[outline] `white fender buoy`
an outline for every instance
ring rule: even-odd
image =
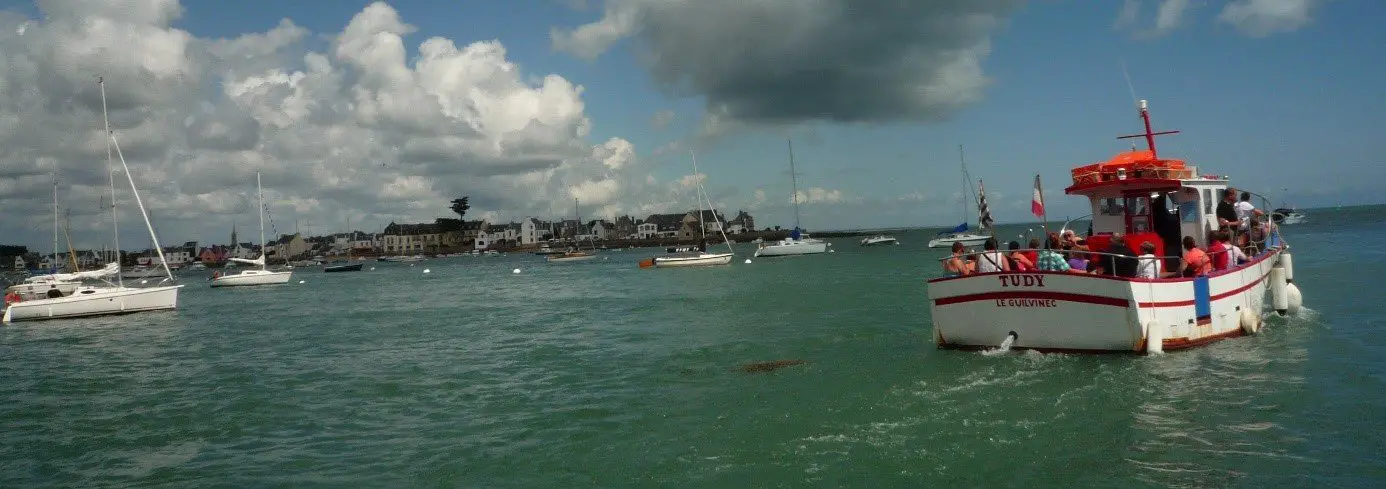
[[[1288,307],[1288,301],[1287,284],[1285,281],[1284,270],[1280,265],[1272,268],[1269,276],[1272,295],[1272,302],[1274,310],[1282,316],[1286,314]]]
[[[1302,295],[1298,287],[1292,283],[1286,283],[1286,292],[1287,304],[1286,312],[1291,315],[1296,315],[1301,312],[1303,300]]]
[[[415,266],[415,264],[411,263],[410,265],[411,267]]]
[[[751,264],[752,262],[752,260],[751,259],[747,259],[743,262],[746,264]]]
[[[149,282],[146,280],[141,280],[140,283],[142,284],[146,284]]]
[[[513,269],[512,273],[515,274],[519,274],[521,273],[521,269],[517,268],[515,269]]]
[[[831,249],[830,248],[829,253],[835,253],[835,249]]]
[[[1261,320],[1260,316],[1249,309],[1242,309],[1240,313],[1240,327],[1246,335],[1254,335],[1258,333],[1261,327]]]
[[[306,282],[306,280],[301,280],[297,283],[301,284],[305,284]]]
[[[1156,354],[1163,354],[1163,337],[1164,327],[1158,324],[1154,321],[1148,321],[1143,326],[1146,331],[1146,340],[1145,351],[1147,355]]]
[[[422,273],[426,274],[431,273],[431,271],[430,269],[426,269],[422,271],[424,272]]]
[[[372,267],[368,270],[373,271],[377,268],[373,267]]]
[[[1286,283],[1288,284],[1293,283],[1293,272],[1292,257],[1290,253],[1287,251],[1280,256],[1280,264],[1284,270]]]

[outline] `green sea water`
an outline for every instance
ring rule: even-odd
[[[1381,487],[1386,481],[1386,353],[1386,313],[1379,282],[1386,274],[1386,207],[1308,210],[1309,222],[1284,228],[1296,256],[1296,276],[1309,310],[1301,317],[1269,319],[1264,334],[1156,357],[940,351],[933,346],[925,280],[938,275],[942,250],[928,250],[928,231],[898,233],[902,246],[862,248],[851,238],[834,239],[834,254],[743,262],[753,249],[743,244],[731,266],[709,269],[637,269],[637,262],[655,250],[606,251],[590,263],[550,265],[534,255],[444,258],[415,264],[370,263],[361,273],[328,274],[301,268],[288,286],[210,290],[204,276],[187,275],[178,312],[11,325],[0,330],[0,487]],[[807,362],[768,373],[746,373],[746,363],[790,359]],[[1026,226],[1008,226],[1002,236],[1024,232]]]

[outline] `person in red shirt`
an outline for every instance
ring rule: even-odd
[[[1230,234],[1229,230],[1223,229],[1213,232],[1211,242],[1207,249],[1207,253],[1210,257],[1211,261],[1211,266],[1213,270],[1223,270],[1227,268],[1229,257],[1229,251],[1223,242],[1229,238]]]

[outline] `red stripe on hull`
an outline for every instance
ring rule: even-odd
[[[1246,291],[1260,283],[1268,277],[1268,273],[1259,278],[1233,290],[1212,296],[1209,302],[1213,302],[1240,294]],[[1192,300],[1187,300],[1183,301],[1147,302],[1140,302],[1138,307],[1149,308],[1178,307],[1184,307],[1191,306],[1196,303]]]
[[[1129,307],[1130,303],[1127,299],[1093,295],[1059,292],[1031,291],[1019,291],[1013,292],[1007,291],[962,295],[935,299],[935,305],[940,306],[961,303],[980,301],[1004,299],[1049,299],[1070,302],[1074,302],[1121,307]]]

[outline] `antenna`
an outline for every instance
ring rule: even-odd
[[[1176,130],[1170,131],[1152,132],[1150,119],[1148,111],[1148,104],[1146,100],[1140,100],[1138,103],[1140,114],[1144,123],[1145,132],[1142,134],[1119,136],[1118,139],[1124,139],[1142,137],[1146,139],[1148,147],[1152,154],[1152,159],[1158,159],[1158,155],[1155,143],[1155,136],[1177,134],[1181,131]]]
[[[1127,83],[1133,105],[1139,106],[1140,105],[1125,63],[1123,59],[1119,59],[1123,74]]]

